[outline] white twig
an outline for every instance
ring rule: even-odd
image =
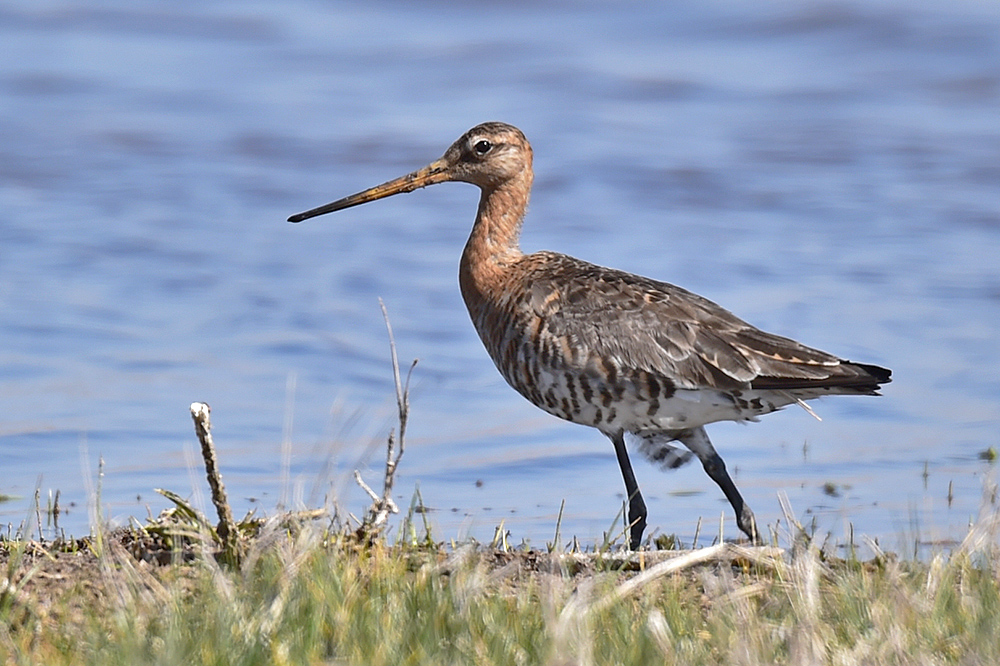
[[[709,562],[728,562],[745,559],[759,565],[773,566],[781,557],[784,551],[774,547],[744,547],[729,543],[722,543],[717,545],[692,551],[661,562],[621,584],[611,592],[591,603],[586,595],[577,595],[564,607],[559,617],[559,626],[566,627],[585,622],[588,616],[605,609],[653,581],[666,575],[701,564]]]
[[[358,470],[354,470],[354,477],[359,486],[365,491],[374,502],[378,502],[382,499],[378,495],[373,489],[364,482]]]
[[[358,470],[354,472],[355,480],[371,498],[373,502],[365,519],[362,524],[362,528],[377,532],[384,526],[390,513],[399,513],[398,507],[392,498],[392,494],[397,468],[405,449],[405,433],[409,410],[409,384],[417,359],[411,365],[404,384],[401,379],[395,342],[387,310],[383,301],[379,299],[388,334],[398,413],[399,434],[397,439],[391,430],[387,440],[387,451],[383,487],[383,492],[381,497],[363,481]]]
[[[695,550],[689,553],[657,564],[620,585],[612,592],[593,603],[589,608],[589,612],[599,611],[603,609],[652,581],[665,575],[703,563],[714,561],[730,561],[738,559],[744,559],[757,563],[773,563],[776,558],[780,557],[783,551],[779,548],[767,547],[745,547],[729,543],[723,543],[711,547]]]

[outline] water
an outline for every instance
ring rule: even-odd
[[[561,500],[567,502],[561,532],[593,544],[610,526],[623,492],[611,446],[599,433],[546,416],[505,386],[480,345],[457,293],[457,261],[474,214],[477,191],[466,185],[441,186],[293,226],[285,217],[427,164],[468,127],[493,118],[521,126],[535,147],[537,184],[522,242],[684,285],[758,325],[852,359],[891,366],[895,379],[881,399],[837,399],[814,403],[823,423],[794,408],[748,427],[721,423],[708,429],[760,521],[780,519],[777,492],[786,492],[798,517],[841,539],[852,528],[891,547],[911,539],[960,539],[993,469],[979,454],[1000,444],[1000,123],[1000,12],[993,3],[804,3],[663,5],[591,2],[542,5],[305,2],[142,5],[109,2],[8,2],[0,10],[0,491],[16,498],[0,505],[0,519],[16,527],[29,517],[32,495],[60,492],[66,533],[89,531],[88,507],[99,488],[101,516],[118,524],[168,506],[153,488],[175,489],[210,510],[187,405],[198,399],[211,403],[220,460],[235,511],[322,504],[327,494],[358,515],[368,503],[348,475],[357,467],[375,484],[395,409],[386,338],[377,299],[385,299],[403,362],[415,357],[411,421],[396,491],[405,507],[418,487],[437,537],[490,539],[497,523],[537,545],[552,537]],[[720,492],[696,465],[666,475],[636,460],[653,527],[691,539],[701,516],[703,540],[737,530]]]

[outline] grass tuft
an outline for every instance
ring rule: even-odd
[[[263,526],[238,567],[220,566],[213,557],[198,556],[161,565],[142,548],[158,549],[157,539],[133,529],[104,534],[101,552],[80,543],[44,548],[29,542],[0,543],[0,664],[387,664],[804,664],[999,663],[1000,563],[996,532],[986,544],[979,533],[968,547],[921,562],[882,555],[870,561],[834,559],[803,539],[786,549],[741,547],[727,544],[691,551],[647,552],[644,571],[609,564],[612,555],[466,547],[428,547],[427,542],[360,540],[345,530],[332,531],[310,523],[293,530],[274,521]]]

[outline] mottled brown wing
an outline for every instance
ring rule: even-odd
[[[680,389],[716,388],[724,390],[752,388],[794,389],[827,386],[855,386],[875,389],[880,378],[869,373],[872,367],[852,364],[784,337],[762,332],[709,300],[673,285],[598,266],[556,253],[542,253],[530,283],[531,305],[536,315],[544,319],[547,332],[579,349],[581,366],[598,358],[613,362],[618,370],[653,372],[672,381]],[[887,370],[880,381],[888,381]]]

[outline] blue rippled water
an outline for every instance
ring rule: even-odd
[[[724,305],[752,323],[846,357],[890,366],[896,372],[884,398],[818,402],[822,423],[795,409],[747,427],[723,423],[709,429],[759,519],[773,525],[781,516],[776,493],[785,492],[799,518],[841,538],[851,529],[887,541],[960,539],[993,469],[980,455],[1000,445],[1000,12],[993,3],[849,2],[697,3],[546,3],[330,2],[142,4],[107,2],[9,2],[0,7],[0,468],[0,518],[14,527],[34,523],[31,497],[60,491],[62,530],[85,534],[98,488],[101,517],[119,523],[168,506],[152,489],[167,487],[208,506],[187,405],[196,400],[210,402],[223,471],[236,512],[337,501],[344,511],[362,512],[367,500],[348,477],[355,467],[377,482],[385,437],[394,423],[394,398],[379,297],[387,304],[402,359],[416,358],[408,446],[396,488],[405,506],[418,486],[438,538],[490,538],[501,520],[516,540],[550,540],[564,499],[563,535],[599,541],[623,499],[612,448],[598,432],[550,419],[507,388],[482,349],[457,293],[457,262],[475,211],[477,192],[467,185],[443,186],[293,226],[286,216],[402,174],[435,159],[465,128],[494,118],[520,126],[534,144],[537,179],[523,241],[526,250],[551,249],[682,285]],[[696,465],[668,475],[639,462],[652,527],[690,539],[702,517],[704,537],[737,531],[721,494]]]

